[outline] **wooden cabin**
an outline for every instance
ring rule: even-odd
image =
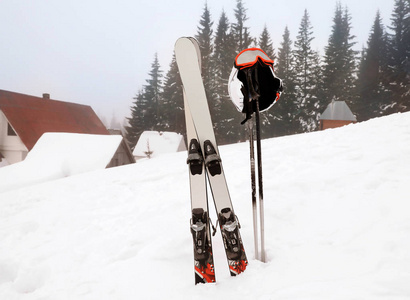
[[[324,130],[330,128],[335,128],[344,126],[353,123],[357,122],[356,116],[352,112],[348,106],[345,101],[332,101],[327,107],[320,117],[320,130]]]

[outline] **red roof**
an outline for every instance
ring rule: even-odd
[[[28,149],[30,151],[39,138],[46,132],[63,132],[76,133],[99,134],[109,135],[107,130],[90,106],[66,102],[47,99],[1,90],[0,91],[0,108],[17,134]]]

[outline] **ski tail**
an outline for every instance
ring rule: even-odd
[[[221,232],[226,253],[229,267],[231,275],[235,276],[245,271],[246,267],[248,263],[243,246],[239,231],[240,225],[238,219],[232,210],[228,207],[223,208],[219,214],[218,219],[220,226]]]
[[[211,243],[210,228],[210,220],[208,216],[208,213],[201,208],[194,208],[192,211],[191,227],[191,231],[193,239],[194,249],[195,273],[195,284],[202,283],[206,283],[215,282],[215,273],[214,269],[212,247]]]

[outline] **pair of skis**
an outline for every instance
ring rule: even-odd
[[[175,47],[176,59],[183,86],[185,115],[187,130],[187,137],[189,146],[187,162],[189,166],[192,217],[190,226],[193,239],[195,271],[195,283],[216,282],[213,258],[211,235],[211,228],[212,224],[209,215],[207,196],[207,179],[211,189],[220,228],[231,276],[236,276],[244,271],[248,263],[239,231],[240,226],[232,205],[215,137],[204,87],[201,75],[201,58],[199,45],[194,38],[184,37],[177,40]]]

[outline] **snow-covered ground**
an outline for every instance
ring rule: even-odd
[[[225,146],[220,149],[234,206],[242,226],[241,232],[249,260],[247,271],[239,276],[230,278],[219,231],[213,239],[217,283],[194,286],[192,242],[189,227],[190,212],[188,175],[185,152],[161,156],[132,165],[82,174],[0,193],[0,299],[34,299],[38,300],[67,299],[333,299],[410,299],[410,113],[394,115],[336,129],[263,141],[265,198],[265,213],[267,264],[254,260],[248,153],[248,143]]]

